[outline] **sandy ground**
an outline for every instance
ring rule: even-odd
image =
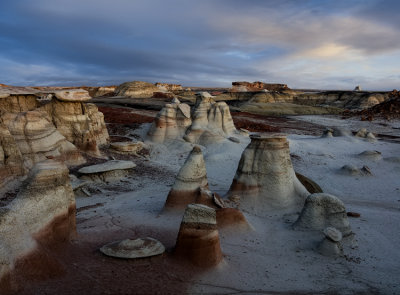
[[[298,130],[288,137],[295,170],[309,177],[318,183],[324,191],[336,195],[345,203],[347,210],[362,214],[360,218],[351,218],[350,222],[358,246],[352,249],[350,241],[345,245],[345,257],[330,258],[319,255],[314,249],[324,236],[319,232],[302,232],[292,230],[291,226],[299,213],[285,215],[280,212],[271,212],[265,217],[244,214],[255,230],[244,232],[233,229],[220,232],[224,261],[215,268],[206,270],[189,267],[174,259],[171,254],[179,228],[182,215],[166,215],[161,213],[167,195],[176,175],[193,145],[178,140],[167,145],[150,145],[150,158],[133,158],[138,165],[133,173],[127,178],[115,183],[96,185],[91,191],[91,197],[77,197],[77,222],[79,238],[70,245],[54,250],[66,269],[65,275],[45,281],[31,281],[24,294],[134,294],[334,294],[400,294],[400,255],[398,248],[400,241],[400,163],[392,158],[400,156],[400,144],[382,140],[371,142],[351,137],[319,138],[324,126],[333,126],[334,121],[342,126],[350,126],[348,122],[335,117],[309,116],[290,118],[285,130],[283,122],[248,116],[246,120],[274,126],[282,131]],[[239,144],[228,141],[203,148],[210,188],[223,196],[230,186],[242,152],[250,140],[243,136]],[[97,249],[103,245],[114,240],[150,236],[162,241],[168,251],[161,257],[139,261],[127,261],[103,256]],[[150,123],[128,122],[108,123],[115,136],[134,139],[144,138]],[[347,176],[338,172],[344,164],[352,164],[360,168],[366,164],[371,170],[373,176]],[[375,161],[363,159],[356,155],[366,150],[379,150],[382,154],[382,159]],[[384,126],[379,124],[379,133],[388,132],[395,137],[398,121]],[[350,129],[356,129],[364,122],[353,120]],[[307,121],[302,128],[299,119]]]

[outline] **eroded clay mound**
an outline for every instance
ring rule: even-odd
[[[322,230],[328,227],[333,227],[341,231],[344,236],[349,235],[351,231],[350,225],[347,216],[345,207],[342,201],[335,196],[325,193],[319,193],[317,194],[313,194],[307,197],[303,208],[297,220],[293,225],[294,229],[303,230]]]
[[[204,205],[194,204],[190,204],[185,211],[180,227],[175,248],[174,255],[179,258],[184,260],[197,266],[206,267],[216,266],[222,259],[222,254],[216,220],[216,210]]]
[[[236,173],[228,194],[229,196],[238,195],[241,197],[240,204],[240,208],[255,214],[261,214],[266,211],[273,209],[293,209],[300,208],[309,193],[296,177],[290,158],[289,147],[289,143],[284,135],[258,135],[251,135],[251,141],[242,154]]]
[[[126,82],[120,85],[116,88],[115,92],[117,96],[125,96],[133,98],[150,98],[152,97],[154,92],[158,92],[159,88],[153,84],[151,83],[139,81],[134,81],[130,82]]]
[[[20,186],[20,191],[14,200],[9,203],[7,207],[0,208],[0,281],[3,276],[11,273],[16,260],[25,256],[38,248],[36,240],[40,240],[41,244],[50,244],[54,242],[62,242],[68,240],[76,235],[75,202],[74,195],[69,180],[67,167],[62,163],[50,160],[36,164],[29,174],[27,180]],[[39,265],[38,270],[42,267]]]
[[[184,139],[192,143],[205,144],[221,141],[223,139],[227,138],[236,131],[230,112],[228,105],[224,102],[215,102],[207,92],[201,92],[196,95],[196,103],[192,113],[192,125],[187,130]]]
[[[202,152],[199,146],[195,146],[178,173],[175,182],[168,195],[165,205],[165,209],[181,209],[192,203],[196,203],[196,201],[202,193],[202,189],[208,190],[208,182],[205,164]]]
[[[162,143],[169,140],[173,140],[177,138],[182,138],[185,132],[192,122],[190,114],[190,106],[184,103],[180,103],[178,99],[174,99],[171,104],[166,104],[162,110],[158,113],[148,133],[148,139],[154,142]]]

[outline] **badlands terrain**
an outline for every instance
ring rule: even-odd
[[[172,84],[133,81],[116,86],[71,88],[61,87],[19,87],[0,85],[0,294],[400,294],[400,231],[400,96],[398,92],[341,91],[293,90],[284,84],[233,82],[231,88],[188,88]]]

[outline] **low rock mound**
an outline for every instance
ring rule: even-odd
[[[118,180],[128,175],[130,169],[137,167],[135,163],[131,161],[116,160],[112,160],[104,163],[84,167],[78,170],[78,173],[82,174],[81,178],[98,182],[105,182]]]
[[[120,258],[134,259],[137,258],[144,258],[164,254],[165,248],[162,243],[152,238],[146,237],[148,238],[140,238],[132,240],[128,239],[111,243],[103,246],[99,250],[104,254],[108,256]]]
[[[294,224],[294,229],[301,230],[322,230],[328,227],[333,227],[341,231],[344,236],[351,234],[351,229],[343,202],[334,196],[326,193],[321,193],[317,194],[313,194],[307,197],[303,208],[297,220]]]

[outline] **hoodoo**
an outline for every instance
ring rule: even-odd
[[[147,135],[149,140],[154,141],[152,142],[162,143],[169,140],[173,140],[177,138],[181,138],[185,133],[186,130],[192,123],[190,115],[190,106],[186,104],[182,103],[177,99],[173,99],[172,103],[166,104],[162,110],[158,113]]]
[[[169,193],[165,205],[165,209],[174,209],[185,208],[188,204],[197,203],[197,199],[202,196],[202,189],[208,190],[208,183],[205,164],[202,152],[199,146],[195,146],[189,155],[184,164],[181,168]]]
[[[236,174],[229,190],[228,195],[239,195],[241,198],[240,207],[254,214],[260,214],[271,209],[299,209],[304,202],[309,193],[297,178],[291,162],[289,150],[289,144],[285,135],[275,135],[256,134],[251,136],[251,141],[242,154]]]
[[[187,130],[184,139],[192,143],[196,143],[204,145],[210,143],[216,142],[228,137],[236,131],[228,106],[225,102],[215,102],[210,94],[206,92],[197,93],[196,103],[192,112],[192,125]]]
[[[190,204],[185,211],[180,227],[175,248],[175,256],[183,259],[197,266],[206,267],[216,266],[222,259],[222,251],[221,251],[219,235],[217,228],[216,213],[215,209],[199,204]]]

